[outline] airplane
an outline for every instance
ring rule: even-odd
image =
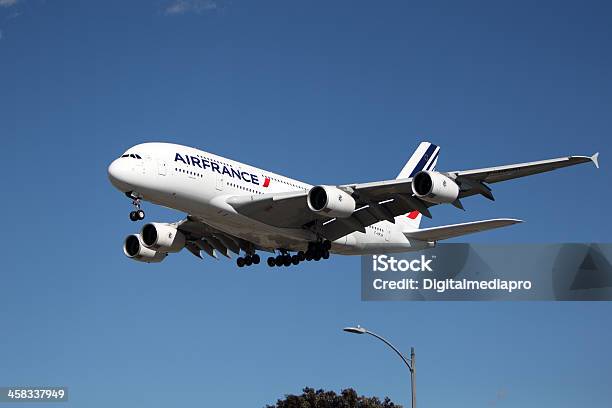
[[[422,216],[432,218],[430,207],[447,203],[463,210],[462,199],[477,194],[494,201],[490,184],[589,162],[599,168],[598,153],[591,156],[571,156],[539,161],[469,170],[439,172],[435,170],[441,147],[429,142],[421,142],[395,179],[339,185],[313,185],[190,147],[171,143],[152,142],[134,145],[109,165],[108,176],[113,186],[132,200],[131,221],[140,221],[146,216],[140,205],[145,201],[186,213],[185,219],[171,223],[154,222],[145,224],[138,233],[127,236],[123,245],[124,255],[134,260],[149,263],[162,262],[168,254],[186,249],[199,259],[203,253],[217,259],[219,253],[229,259],[234,252],[238,267],[260,264],[261,258],[257,251],[269,252],[267,263],[270,267],[297,265],[303,261],[328,259],[331,254],[360,255],[414,251],[434,247],[438,241],[521,223],[519,219],[501,218],[419,229]]]

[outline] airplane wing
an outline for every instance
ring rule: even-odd
[[[248,217],[273,226],[284,228],[300,228],[306,224],[316,219],[321,220],[325,218],[313,213],[308,207],[306,198],[308,192],[300,191],[294,192],[243,196],[232,196],[227,199],[227,203],[231,205],[237,212]]]
[[[329,218],[319,213],[312,212],[307,205],[307,192],[300,191],[287,193],[229,197],[227,201],[237,212],[266,224],[286,228],[314,228],[329,240],[334,240],[355,231],[365,232],[365,227],[384,220],[394,223],[397,216],[416,211],[431,218],[429,207],[437,205],[421,200],[412,193],[412,177],[389,180],[335,186],[355,198],[357,206],[352,215],[346,218]],[[461,171],[440,172],[456,182],[460,188],[459,198],[480,194],[489,199],[494,200],[491,190],[487,184],[523,177],[592,161],[598,167],[598,153],[592,156],[570,156],[547,160]],[[453,205],[463,208],[458,199]]]
[[[599,168],[598,157],[600,153],[596,153],[592,156],[571,156],[553,159],[494,167],[471,170],[447,172],[450,174],[454,174],[459,178],[466,178],[488,183],[494,183],[527,176],[550,171],[561,168],[589,162],[593,162],[596,167]]]
[[[598,169],[599,167],[598,159],[599,153],[596,153],[592,156],[571,156],[553,159],[493,167],[469,170],[444,172],[442,173],[454,179],[460,185],[464,182],[470,185],[469,188],[462,188],[463,195],[461,197],[480,192],[472,190],[472,194],[464,194],[473,189],[472,182],[485,183],[494,183],[527,176],[550,171],[561,168],[589,162],[593,162]],[[411,186],[412,178],[348,185],[342,187],[356,190],[373,198],[383,198],[391,194],[407,194],[412,195],[412,190]]]
[[[319,222],[323,225],[325,236],[329,239],[333,236],[337,236],[334,240],[353,231],[360,231],[365,232],[365,227],[383,220],[394,222],[394,217],[415,210],[431,216],[427,206],[432,204],[426,203],[414,197],[411,188],[412,178],[370,183],[336,186],[340,189],[353,196],[357,204],[356,209],[352,216],[344,219],[331,219],[320,213],[311,212],[307,204],[307,198],[308,192],[301,191],[285,193],[227,197],[227,201],[238,213],[267,224],[282,228],[298,228],[311,226]],[[335,220],[337,224],[341,224],[345,227],[335,232],[329,231],[328,225]]]

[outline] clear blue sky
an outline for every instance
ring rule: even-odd
[[[495,186],[496,203],[477,197],[465,200],[466,212],[438,207],[426,226],[501,216],[525,219],[521,226],[469,237],[474,242],[609,242],[612,105],[612,8],[607,1],[494,2],[486,1],[375,2],[253,1],[77,1],[1,0],[0,5],[0,121],[3,224],[0,296],[0,384],[62,384],[71,387],[71,407],[198,406],[259,407],[304,386],[339,390],[350,385],[362,393],[408,402],[408,377],[397,358],[371,339],[341,333],[342,326],[359,323],[383,333],[405,350],[417,346],[419,406],[428,407],[609,407],[612,394],[610,303],[361,303],[358,258],[333,257],[331,261],[270,270],[265,266],[238,270],[232,261],[197,260],[186,253],[171,256],[161,265],[143,265],[125,259],[120,248],[124,236],[138,228],[128,220],[129,202],[110,186],[105,172],[108,164],[128,147],[142,141],[163,140],[187,144],[314,183],[360,182],[394,177],[419,141],[427,138],[443,147],[439,168],[453,170],[601,151],[601,170],[588,165]],[[148,220],[172,221],[183,215],[146,205]]]

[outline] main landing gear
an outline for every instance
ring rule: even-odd
[[[126,195],[132,199],[132,205],[137,209],[133,211],[131,211],[129,216],[131,221],[136,221],[143,220],[145,217],[145,213],[141,208],[141,200],[139,197],[131,195],[130,193],[126,193]]]
[[[259,255],[255,253],[255,254],[250,255],[250,253],[243,257],[238,257],[236,262],[238,267],[250,266],[254,264],[256,265],[260,263],[260,259],[261,260]]]
[[[331,242],[327,240],[320,242],[313,242],[309,243],[307,252],[299,251],[296,254],[292,255],[283,250],[281,254],[274,257],[268,257],[267,262],[268,266],[272,267],[277,266],[283,266],[287,267],[293,265],[297,265],[303,261],[318,261],[322,259],[328,259],[330,255]]]

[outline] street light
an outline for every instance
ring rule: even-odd
[[[414,347],[411,348],[410,362],[405,358],[399,350],[383,337],[362,327],[358,325],[357,327],[347,327],[343,329],[346,332],[356,334],[368,334],[382,341],[394,351],[402,360],[408,368],[410,372],[411,376],[411,391],[412,397],[411,404],[412,408],[416,408],[416,379],[415,354]]]
[[[358,325],[357,327],[347,327],[343,329],[345,331],[350,333],[359,334],[363,334],[367,332],[367,330]]]

